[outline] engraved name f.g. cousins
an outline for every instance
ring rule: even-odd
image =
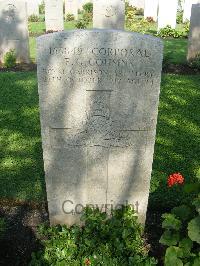
[[[79,222],[79,214],[75,212],[70,212],[63,210],[64,202],[73,202],[73,206],[85,206],[89,204],[96,206],[116,206],[127,203],[135,205],[137,201],[140,221],[144,222],[146,213],[153,156],[160,86],[160,79],[162,59],[162,44],[159,39],[134,33],[111,30],[78,30],[51,34],[39,37],[37,41],[38,57],[38,74],[43,151],[50,219],[52,224],[59,223],[73,224]]]

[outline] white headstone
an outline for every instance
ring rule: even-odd
[[[68,14],[73,14],[75,18],[76,21],[78,18],[78,0],[65,0],[65,12],[66,16]]]
[[[137,8],[141,8],[144,9],[145,4],[145,0],[129,0],[128,2],[130,3],[128,4]]]
[[[190,28],[188,46],[188,51],[187,60],[189,61],[195,59],[198,55],[200,58],[200,4],[193,4],[192,7],[190,22]]]
[[[93,3],[93,28],[108,29],[124,29],[125,17],[125,4],[124,0],[94,0]]]
[[[149,17],[153,18],[153,19],[156,23],[157,19],[158,13],[158,6],[159,0],[145,0],[144,15],[145,20],[147,18],[151,18]]]
[[[170,26],[173,28],[177,27],[176,26],[176,17],[178,5],[178,0],[159,0],[159,4],[158,21],[158,30],[162,28],[164,28],[169,25]]]
[[[61,223],[72,224],[79,221],[79,214],[83,207],[89,204],[109,212],[120,205],[132,204],[138,210],[140,221],[144,222],[145,218],[148,200],[155,139],[162,63],[162,43],[160,39],[135,33],[113,30],[78,30],[44,35],[37,39],[37,54],[41,125],[48,203],[51,224]]]
[[[63,11],[63,0],[45,0],[45,17],[46,31],[60,31],[64,30],[64,26]]]
[[[39,5],[37,1],[35,0],[26,0],[27,4],[27,9],[28,17],[32,15],[40,16],[39,15]]]
[[[18,62],[22,62],[29,63],[29,45],[28,28],[27,13],[27,9],[26,2],[21,0],[20,1],[14,0],[0,0],[0,61],[3,62],[3,58],[5,54],[11,50],[15,50]]]
[[[191,12],[192,4],[195,4],[200,3],[200,0],[185,0],[184,5],[183,20],[183,22],[190,21]]]

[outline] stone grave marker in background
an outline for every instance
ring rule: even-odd
[[[176,17],[178,5],[178,0],[159,0],[159,4],[158,21],[158,30],[167,26],[168,25],[175,29],[176,25]]]
[[[61,0],[45,0],[45,17],[46,31],[60,31],[64,30],[63,10],[63,1]]]
[[[183,7],[183,22],[190,21],[191,12],[192,4],[195,4],[200,3],[200,0],[185,0]]]
[[[65,0],[65,15],[69,14],[73,14],[75,18],[76,21],[78,18],[78,0]]]
[[[39,16],[39,2],[38,4],[37,0],[26,0],[27,4],[27,9],[28,17],[32,15],[34,15]]]
[[[158,13],[158,6],[159,0],[145,0],[144,12],[144,16],[145,20],[147,18],[151,18],[149,17],[153,18],[153,19],[156,23],[157,19]]]
[[[11,50],[15,50],[16,55],[17,57],[17,61],[20,62],[29,63],[29,43],[28,30],[27,9],[26,2],[21,0],[20,1],[12,0],[0,0],[0,61],[3,62],[3,58],[5,54]]]
[[[113,30],[99,30],[76,30],[44,35],[37,39],[38,69],[38,76],[43,154],[46,180],[48,203],[51,224],[62,223],[70,224],[78,223],[83,206],[98,207],[103,211],[110,211],[123,205],[132,204],[139,214],[140,221],[144,224],[148,200],[155,139],[162,63],[162,43],[160,39],[135,33]]]
[[[190,20],[190,27],[188,43],[188,51],[187,60],[189,61],[194,59],[198,56],[200,56],[200,4],[193,4],[192,7],[191,15]]]
[[[145,1],[146,0],[129,0],[128,2],[130,3],[128,4],[137,8],[141,8],[144,9]]]
[[[93,3],[93,28],[108,29],[124,29],[125,17],[125,4],[124,0],[94,0]]]

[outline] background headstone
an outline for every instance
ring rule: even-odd
[[[93,3],[93,28],[108,29],[124,29],[125,17],[125,4],[124,0],[94,0]]]
[[[34,15],[39,16],[39,2],[38,4],[37,0],[26,0],[27,4],[27,9],[28,17],[32,15]]]
[[[159,0],[145,0],[144,13],[144,17],[145,19],[149,17],[152,17],[155,22],[157,21],[158,11],[158,6]]]
[[[64,30],[64,26],[63,11],[63,0],[45,0],[45,17],[46,31],[60,31]]]
[[[20,1],[12,0],[0,0],[0,60],[2,63],[5,53],[11,50],[15,50],[17,57],[17,61],[20,62],[29,63],[29,43],[28,30],[27,9],[26,2],[21,0]]]
[[[200,0],[185,0],[183,7],[183,22],[190,21],[191,12],[192,4],[195,4],[200,3]]]
[[[158,30],[167,26],[168,25],[175,29],[176,25],[176,17],[178,5],[178,0],[159,0],[159,4],[158,21]]]
[[[200,4],[195,4],[191,6],[193,7],[192,8],[190,22],[190,27],[188,45],[188,51],[187,60],[189,61],[196,58],[198,56],[200,56]]]
[[[141,8],[144,9],[145,1],[146,0],[129,0],[129,5],[133,6],[137,8]]]
[[[37,41],[38,82],[39,86],[41,126],[43,147],[43,154],[47,188],[48,206],[51,224],[62,223],[72,224],[79,221],[79,214],[83,206],[90,204],[103,210],[109,211],[122,205],[131,204],[138,210],[140,221],[144,223],[146,213],[149,191],[155,138],[162,63],[162,42],[158,38],[130,32],[111,30],[79,30],[50,34],[39,37]]]
[[[73,14],[75,18],[76,21],[78,18],[78,0],[65,0],[65,15],[69,14]]]

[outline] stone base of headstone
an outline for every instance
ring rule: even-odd
[[[191,61],[198,57],[200,58],[200,4],[195,4],[191,6],[193,7],[192,8],[190,22],[190,27],[188,43],[188,49],[187,60],[190,61]]]
[[[15,51],[18,63],[30,63],[29,56],[29,45],[28,28],[27,7],[25,1],[9,0],[0,1],[0,61],[3,62],[5,54],[11,50]]]

